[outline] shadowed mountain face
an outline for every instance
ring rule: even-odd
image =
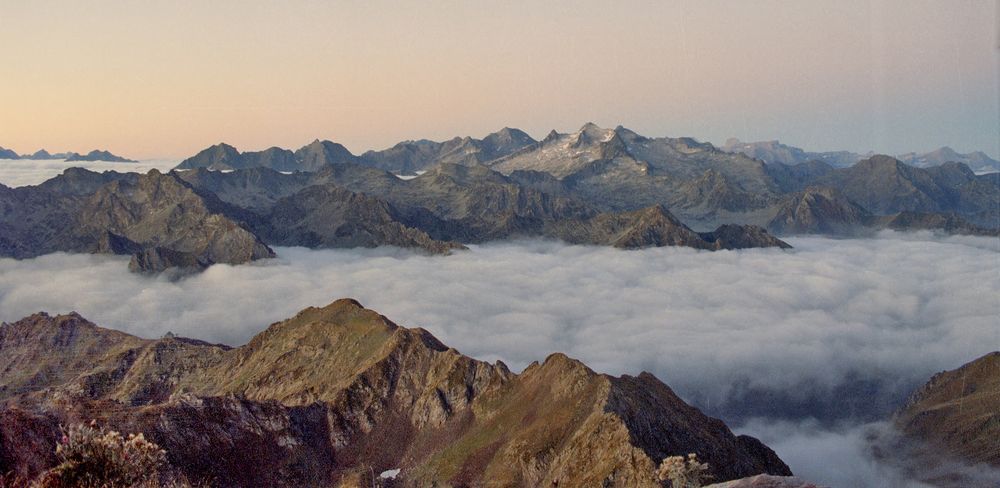
[[[199,269],[214,263],[238,264],[261,258],[273,256],[273,252],[251,232],[219,211],[220,202],[212,197],[200,195],[173,174],[162,174],[155,170],[145,175],[112,173],[99,174],[80,169],[70,169],[60,176],[36,187],[0,188],[0,255],[25,258],[58,251],[107,253],[133,255],[132,268],[138,271],[159,271],[169,268]]]
[[[265,178],[244,176],[242,172],[210,175],[204,172],[181,173],[182,178],[209,191],[215,191],[226,202],[251,206],[268,224],[268,231],[262,233],[266,242],[324,247],[344,247],[358,245],[338,238],[332,227],[323,232],[314,227],[314,240],[302,239],[288,232],[288,222],[280,217],[290,206],[298,209],[294,213],[313,222],[339,226],[351,218],[356,225],[394,222],[425,234],[436,241],[474,243],[514,237],[549,237],[579,244],[610,245],[623,248],[677,245],[706,249],[729,249],[749,247],[788,247],[785,243],[750,227],[734,226],[730,231],[745,234],[742,239],[718,240],[694,232],[658,205],[632,212],[604,212],[578,200],[537,189],[479,165],[470,166],[442,163],[420,176],[410,180],[401,180],[381,170],[346,163],[329,166],[309,177],[271,173]],[[381,210],[364,212],[333,212],[324,217],[319,217],[320,208],[346,208],[362,204],[366,207],[378,206]],[[317,185],[334,185],[349,191],[311,190]],[[412,246],[434,251],[441,243]],[[275,239],[278,234],[287,236],[288,240]],[[309,202],[303,208],[294,201]]]
[[[238,264],[274,255],[265,244],[319,248],[372,247],[386,245],[412,248],[435,254],[447,254],[468,244],[515,237],[549,237],[579,244],[608,245],[624,248],[677,245],[713,250],[752,247],[789,247],[784,243],[753,226],[726,226],[724,238],[691,230],[658,204],[629,212],[605,212],[553,186],[525,184],[480,165],[440,164],[418,177],[405,181],[387,172],[347,161],[320,165],[318,171],[285,173],[262,166],[223,172],[203,168],[166,174],[100,173],[74,168],[36,187],[0,188],[0,255],[24,258],[57,251],[132,254],[131,268],[138,271],[159,271],[171,268],[198,270],[216,262]],[[308,158],[338,153],[335,147],[318,142],[310,146]],[[221,158],[244,157],[221,145],[210,150]]]
[[[497,484],[507,486],[659,486],[653,470],[663,457],[694,452],[708,463],[715,480],[722,481],[763,473],[791,474],[775,453],[753,438],[734,435],[723,423],[686,404],[651,374],[615,377],[595,373],[581,363],[558,353],[516,375],[499,362],[491,364],[471,359],[441,343],[425,330],[403,328],[352,300],[339,300],[325,307],[307,309],[290,319],[274,324],[241,347],[233,349],[183,338],[141,339],[98,327],[75,314],[53,317],[40,313],[0,327],[0,464],[0,471],[13,471],[29,477],[52,465],[58,423],[93,418],[120,431],[141,432],[167,450],[169,461],[193,480],[208,480],[227,486],[299,486],[357,482],[384,470],[400,468],[400,486]]]

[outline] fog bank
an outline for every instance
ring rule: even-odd
[[[0,159],[0,184],[12,187],[31,185],[37,185],[60,174],[66,169],[72,167],[81,167],[97,172],[112,171],[145,173],[154,168],[163,171],[167,171],[179,164],[179,160],[145,160],[131,163],[96,161],[81,161],[67,162],[61,159],[51,160],[4,160]]]

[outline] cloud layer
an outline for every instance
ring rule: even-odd
[[[164,171],[168,170],[180,163],[176,160],[146,160],[135,163],[121,163],[97,161],[93,162],[83,161],[67,162],[63,160],[0,160],[0,183],[10,187],[16,187],[30,185],[36,185],[62,173],[66,169],[72,167],[81,167],[94,171],[101,172],[108,171],[145,173],[154,168]]]
[[[506,361],[515,371],[558,350],[580,359],[598,371],[616,374],[651,371],[697,405],[738,424],[751,417],[803,421],[816,416],[824,435],[783,436],[787,443],[812,440],[812,451],[796,446],[785,449],[795,470],[796,452],[809,452],[813,460],[836,455],[846,463],[859,453],[846,441],[858,436],[830,427],[848,422],[855,426],[885,414],[934,372],[954,368],[1000,346],[1000,243],[997,239],[886,233],[868,240],[789,239],[796,249],[706,252],[676,247],[631,251],[534,241],[481,246],[447,257],[426,257],[395,249],[343,251],[278,248],[278,259],[241,266],[215,265],[202,274],[177,281],[129,274],[124,257],[55,254],[22,261],[0,258],[0,320],[11,321],[42,309],[51,313],[75,310],[99,324],[154,338],[167,332],[238,345],[269,325],[311,305],[323,305],[339,297],[353,297],[405,326],[425,326],[447,344],[477,358]]]
[[[448,257],[424,257],[393,249],[355,251],[278,248],[279,259],[243,266],[214,266],[205,273],[176,282],[128,273],[123,257],[55,254],[24,261],[0,259],[0,320],[11,321],[38,310],[57,312],[76,310],[100,324],[147,337],[168,332],[239,345],[272,322],[288,317],[302,308],[350,295],[406,326],[425,326],[447,343],[474,357],[503,360],[516,369],[558,350],[579,358],[601,371],[618,374],[650,370],[669,383],[685,387],[712,383],[712,391],[741,378],[750,388],[787,389],[806,383],[832,388],[849,372],[923,380],[932,372],[953,367],[998,347],[1000,336],[994,320],[1000,313],[1000,241],[986,238],[931,239],[929,235],[885,235],[868,240],[791,239],[797,249],[706,253],[678,247],[628,251],[536,241],[482,246]]]

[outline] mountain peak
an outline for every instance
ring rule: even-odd
[[[550,142],[557,140],[560,138],[560,134],[556,130],[552,129],[546,136],[542,141],[543,143]]]

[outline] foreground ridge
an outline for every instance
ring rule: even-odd
[[[913,393],[905,405],[896,412],[892,419],[894,429],[880,436],[876,453],[886,461],[914,473],[914,478],[929,484],[942,487],[995,486],[1000,478],[1000,444],[996,443],[1000,435],[1000,350],[985,355],[953,370],[940,372]]]
[[[557,353],[515,375],[501,361],[492,364],[472,359],[445,345],[424,329],[403,327],[347,298],[320,308],[311,307],[267,328],[242,347],[231,348],[173,336],[151,341],[99,327],[76,314],[53,316],[39,313],[0,327],[0,472],[13,471],[27,479],[52,466],[58,424],[92,419],[122,432],[140,432],[166,450],[169,462],[190,479],[226,486],[368,484],[372,474],[401,469],[392,486],[473,486],[485,483],[501,486],[659,486],[654,469],[664,457],[694,453],[708,464],[716,482],[758,474],[791,475],[786,465],[766,446],[752,437],[735,435],[721,422],[686,404],[652,374],[616,377],[596,373],[578,361]]]

